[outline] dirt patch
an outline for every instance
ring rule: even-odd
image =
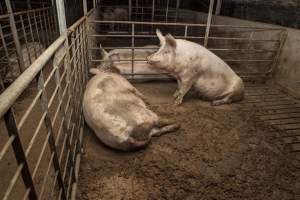
[[[216,107],[212,107],[207,103],[187,97],[183,106],[174,107],[171,97],[176,85],[167,83],[159,84],[140,84],[136,86],[147,95],[152,104],[151,108],[161,116],[181,123],[181,129],[175,133],[171,133],[157,138],[153,138],[151,143],[146,149],[135,152],[123,153],[109,149],[103,145],[89,129],[86,130],[85,139],[85,153],[82,160],[79,185],[78,199],[124,200],[131,199],[135,200],[148,199],[186,199],[190,200],[209,199],[247,199],[255,200],[268,199],[272,200],[297,199],[300,194],[300,176],[295,167],[291,164],[291,160],[281,151],[280,146],[276,145],[276,132],[269,127],[256,122],[253,113],[246,113],[241,110],[242,105],[235,105]]]

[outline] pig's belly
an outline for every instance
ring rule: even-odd
[[[224,94],[227,91],[228,87],[228,82],[227,84],[224,80],[216,78],[200,78],[195,82],[194,87],[194,89],[197,91],[200,96],[204,98],[209,100],[213,100]]]

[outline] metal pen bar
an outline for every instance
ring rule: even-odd
[[[58,182],[59,186],[62,190],[62,199],[66,200],[66,195],[62,177],[61,174],[61,170],[59,160],[58,162],[57,151],[55,145],[54,135],[52,127],[52,123],[48,112],[48,106],[47,108],[48,103],[46,91],[44,87],[44,80],[42,71],[40,71],[38,75],[38,89],[43,91],[41,101],[42,109],[47,113],[45,119],[45,124],[48,131],[49,132],[51,133],[49,139],[49,144],[51,152],[54,153],[54,160],[53,165],[56,171],[58,171]]]
[[[21,173],[22,169],[24,168],[24,164],[23,163],[19,165],[18,166],[18,167],[15,173],[10,181],[10,182],[6,191],[5,192],[3,197],[2,200],[8,200],[8,199],[13,188],[16,183],[18,178]],[[29,198],[31,198],[30,196]]]
[[[27,13],[27,18],[30,30],[30,33],[32,42],[34,42],[35,41],[33,31],[31,24],[31,21],[29,13]],[[38,56],[37,50],[35,44],[34,47],[35,58],[39,57]]]
[[[26,120],[27,120],[29,115],[33,109],[40,97],[42,93],[42,91],[38,91],[37,95],[34,98],[29,106],[25,112],[25,113],[20,120],[18,124],[18,129],[20,130],[23,126]]]
[[[20,72],[22,72],[26,69],[24,65],[23,55],[21,49],[21,47],[17,30],[13,13],[10,2],[10,0],[5,0],[6,5],[8,14],[9,16],[9,21],[13,38],[15,45],[17,52],[16,50],[17,56],[17,60],[18,58]]]
[[[32,200],[37,200],[37,195],[32,178],[28,165],[26,158],[21,141],[20,136],[19,138],[19,133],[13,112],[11,108],[9,108],[7,112],[4,115],[5,123],[9,136],[10,137],[14,136],[15,138],[12,143],[12,145],[15,157],[19,167],[21,175],[26,188],[30,188],[29,199]]]
[[[13,142],[15,138],[14,134],[13,136],[10,136],[6,143],[4,145],[0,153],[0,162],[1,162],[4,156],[8,150],[11,146],[11,145]]]
[[[54,153],[52,153],[50,159],[49,164],[48,164],[46,172],[44,177],[43,180],[39,195],[39,199],[42,199],[46,185],[49,175],[49,174],[51,167],[54,157]]]
[[[47,144],[49,141],[50,135],[51,137],[51,132],[48,132],[47,134],[41,150],[40,154],[39,154],[37,162],[35,167],[34,168],[32,175],[32,178],[35,179],[36,174],[38,169],[39,169],[40,164],[45,152],[47,145]]]
[[[50,28],[48,31],[48,27],[46,15],[45,11],[42,11],[42,13],[40,13],[40,17],[41,19],[43,15],[44,27],[44,32],[45,30],[44,34],[46,38],[47,44],[48,47],[51,43],[50,36],[49,38],[50,32]]]
[[[38,123],[36,129],[35,129],[32,137],[29,143],[25,152],[26,159],[28,157],[31,149],[32,148],[35,141],[43,124],[45,117],[46,117],[46,113],[44,113]]]
[[[20,15],[20,19],[22,27],[24,37],[25,41],[25,48],[26,46],[29,62],[31,64],[33,62],[31,58],[30,51],[30,50],[28,46],[27,34],[25,28],[23,19],[22,15]]]
[[[3,31],[0,23],[0,35],[2,43],[4,48],[5,56],[7,57],[8,63],[8,67],[12,66],[11,65],[9,57],[9,52],[8,51],[6,42],[3,36]]]

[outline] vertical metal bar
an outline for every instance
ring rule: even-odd
[[[46,90],[44,87],[44,80],[42,71],[40,71],[38,77],[38,90],[42,90],[41,101],[42,108],[45,113],[46,111],[46,116],[44,120],[47,131],[50,132],[50,136],[48,141],[51,152],[54,153],[53,165],[55,169],[58,173],[58,182],[59,186],[62,191],[62,199],[65,200],[66,200],[66,194],[64,185],[61,173],[61,169],[57,154],[57,150],[55,144],[54,136],[51,119],[50,118],[48,108],[48,101],[47,97]]]
[[[36,18],[37,18],[36,15],[36,14],[37,13],[33,12],[34,21],[36,30],[37,37],[39,44],[40,48],[39,46],[39,54],[43,53],[41,52],[41,48],[42,50],[41,43],[39,33],[38,26]]]
[[[44,36],[45,34],[44,38],[45,36],[47,41],[47,45],[48,47],[51,43],[50,38],[49,34],[50,36],[50,31],[48,30],[47,21],[46,14],[46,10],[43,10],[41,14],[43,16],[44,26],[45,27],[44,32]]]
[[[188,28],[187,24],[185,27],[184,38],[187,39]]]
[[[222,0],[217,0],[216,11],[215,10],[215,15],[220,15],[222,3]]]
[[[85,16],[87,13],[87,0],[83,0],[83,10]]]
[[[19,136],[19,132],[12,109],[10,108],[6,114],[4,116],[5,122],[9,136],[10,137],[14,136],[15,138],[12,144],[13,149],[18,165],[23,165],[22,169],[21,170],[21,175],[25,185],[26,189],[30,189],[29,195],[29,199],[32,200],[37,200],[38,198],[34,185],[31,174],[29,168],[24,151],[21,140]]]
[[[54,31],[53,33],[54,30],[52,29],[50,17],[50,10],[48,9],[45,14],[47,18],[47,22],[49,23],[47,23],[49,30],[50,37],[49,35],[50,38],[49,39],[51,44],[54,39],[54,34],[53,36]]]
[[[132,23],[132,32],[131,41],[132,57],[132,73],[131,71],[132,75],[131,77],[133,80],[134,76],[134,62],[135,54],[134,50],[135,44],[135,37],[134,39],[135,35],[135,25],[136,24]]]
[[[51,9],[53,13],[52,18],[54,24],[55,30],[55,32],[58,32],[58,20],[57,22],[58,18],[56,10],[56,5],[55,0],[51,0],[52,9]]]
[[[128,4],[129,6],[129,14],[128,12],[129,16],[128,17],[129,21],[131,21],[132,13],[132,0],[129,0]]]
[[[41,37],[43,44],[43,45],[47,46],[46,34],[45,36],[44,32],[45,34],[45,30],[42,22],[41,12],[43,11],[38,11],[39,21],[39,22],[41,29],[39,32],[41,33]]]
[[[155,8],[155,0],[152,0],[152,19],[151,17],[152,21],[153,22],[154,22]]]
[[[31,22],[30,15],[28,11],[27,15],[28,23],[29,24],[31,39],[33,43],[35,41],[33,32]],[[35,56],[36,59],[38,57],[37,48],[36,50],[36,45],[33,45]]]
[[[167,0],[166,12],[165,19],[166,23],[168,22],[168,18],[169,6],[169,2],[170,4],[169,0]]]
[[[180,6],[180,0],[177,0],[176,3],[176,11],[175,18],[175,22],[178,22],[178,10]],[[175,28],[175,30],[176,30],[176,29]]]
[[[16,49],[17,55],[20,71],[21,72],[25,71],[26,67],[25,69],[24,62],[21,47],[17,30],[13,13],[10,2],[10,0],[5,0],[6,5],[8,14],[9,14],[9,21],[13,37],[14,42]]]
[[[55,78],[56,84],[58,88],[58,97],[60,102],[63,101],[63,92],[61,87],[60,76],[59,67],[59,63],[58,66],[52,66],[57,69],[55,69]],[[65,112],[61,109],[60,108],[60,112],[63,118],[64,119],[62,123],[63,123],[63,129],[65,134],[69,136],[70,135],[70,131],[67,127],[66,120],[66,116]],[[66,39],[64,46],[65,49],[68,49],[69,45],[68,44],[68,40]],[[71,150],[70,142],[68,138],[67,139],[67,147]],[[65,56],[65,58],[63,58],[64,65],[66,65],[66,59],[69,57]],[[73,178],[75,181],[75,174],[73,174]],[[71,164],[75,164],[73,163],[71,162]]]
[[[270,68],[267,73],[268,74],[272,73],[275,69],[278,63],[279,59],[280,56],[286,40],[288,35],[288,32],[285,30],[284,29],[281,33],[280,40],[280,44],[276,53],[275,58],[274,56],[274,61],[271,65]]]
[[[207,47],[208,43],[208,40],[210,29],[212,17],[213,8],[214,4],[214,0],[210,0],[209,13],[208,12],[207,24],[206,29],[204,42],[204,46]]]
[[[26,49],[27,49],[28,59],[31,65],[32,62],[30,52],[30,50],[28,46],[27,34],[25,28],[23,19],[22,15],[20,15],[20,19],[21,23],[24,36]],[[24,59],[24,63],[25,65],[25,61]]]
[[[65,10],[64,1],[62,0],[56,0],[57,14],[58,15],[57,18],[58,18],[59,30],[60,34],[61,34],[65,31],[67,27],[66,22]]]
[[[27,0],[27,7],[29,11],[32,7],[31,6],[31,0]]]
[[[12,66],[11,65],[9,57],[9,53],[8,50],[4,36],[1,24],[0,25],[0,34],[2,43],[5,53],[6,56],[8,61],[8,67]],[[4,80],[4,77],[3,78]]]
[[[96,8],[96,0],[93,0],[93,8]]]

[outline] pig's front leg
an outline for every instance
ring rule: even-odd
[[[186,94],[191,88],[193,84],[193,79],[185,79],[187,80],[182,80],[180,87],[178,91],[178,94],[175,100],[175,105],[180,105],[182,103],[183,99]]]
[[[178,77],[177,81],[177,85],[178,83],[177,88],[174,94],[173,95],[174,98],[176,99],[178,97],[179,93],[179,89],[181,88],[181,84],[182,84],[180,79]]]

